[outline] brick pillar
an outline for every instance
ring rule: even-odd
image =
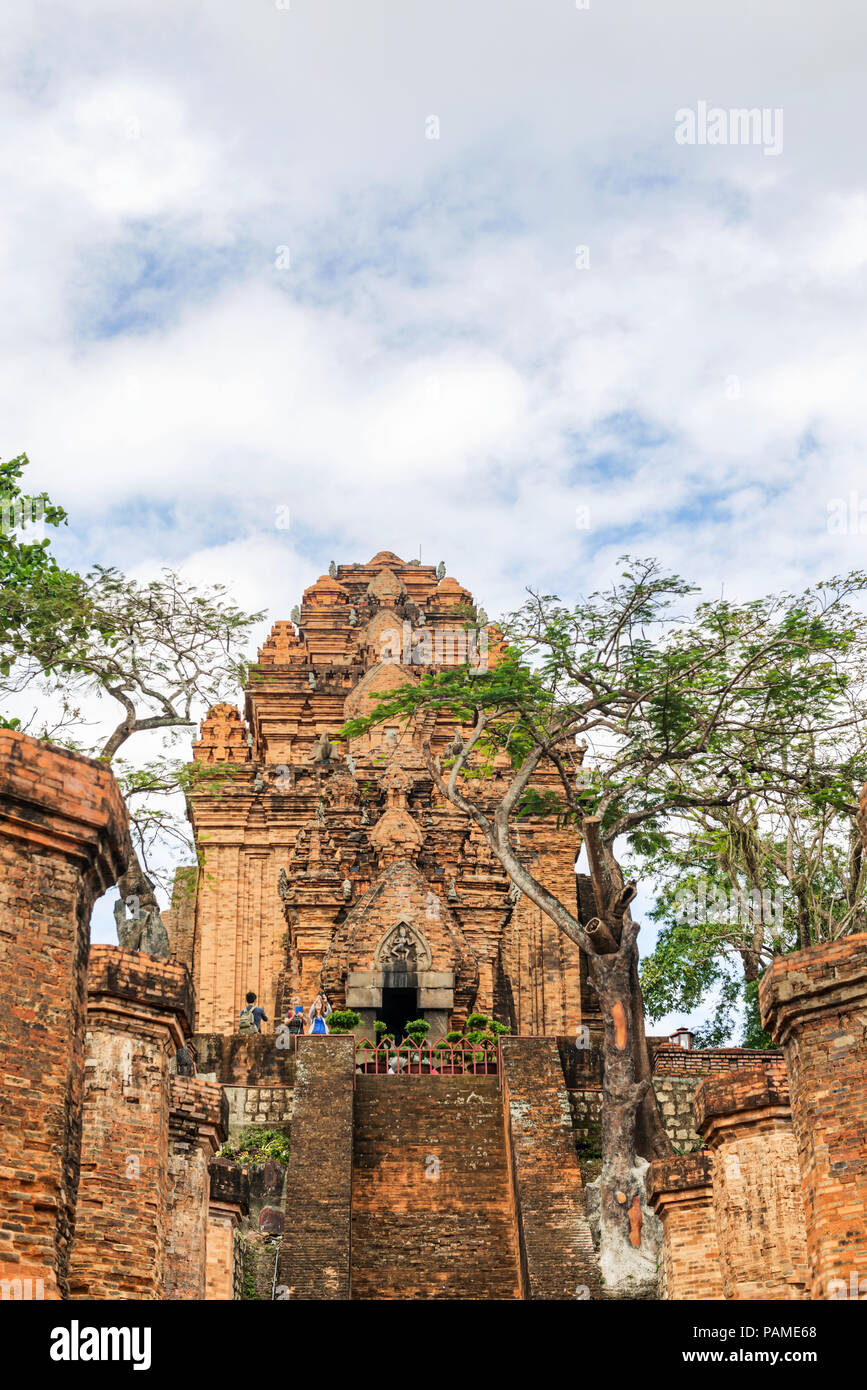
[[[232,1300],[236,1298],[238,1256],[235,1232],[242,1218],[248,1212],[249,1196],[249,1179],[247,1169],[216,1158],[209,1165],[210,1192],[207,1233],[206,1285],[205,1299],[210,1300]]]
[[[292,1141],[286,1181],[286,1231],[278,1259],[278,1284],[285,1286],[291,1299],[324,1300],[347,1300],[350,1295],[350,1260],[352,1192],[354,1092],[354,1039],[350,1036],[333,1035],[326,1037],[305,1036],[298,1039],[296,1080],[292,1127]]]
[[[126,813],[113,776],[104,765],[9,730],[0,730],[0,976],[4,1001],[0,1014],[0,1213],[0,1279],[23,1279],[23,1296],[65,1298],[79,1171],[84,1055],[85,983],[92,904],[124,870],[128,849]]]
[[[760,996],[763,1023],[783,1048],[791,1086],[792,1110],[807,1231],[807,1246],[812,1298],[848,1297],[867,1274],[867,1012],[867,934],[857,934],[829,944],[819,945],[777,959],[761,979]]]
[[[539,1300],[558,1300],[601,1296],[599,1270],[586,1211],[586,1200],[575,1144],[562,1064],[556,1039],[515,1036],[501,1039],[504,1112],[522,1270],[523,1298]]]
[[[185,966],[99,944],[92,948],[88,981],[86,1067],[80,1185],[75,1237],[70,1264],[69,1284],[71,1297],[97,1299],[162,1299],[164,1294],[169,1223],[170,1175],[169,1168],[170,1060],[193,1023],[193,991]]]
[[[713,1204],[712,1161],[708,1154],[702,1152],[680,1155],[652,1161],[646,1178],[648,1201],[663,1225],[666,1291],[668,1299],[717,1301],[725,1298]]]
[[[182,1076],[172,1076],[170,1087],[169,1154],[169,1238],[167,1247],[165,1297],[170,1300],[203,1300],[206,1288],[206,1250],[210,1188],[208,1165],[228,1131],[228,1101],[220,1085]]]
[[[804,1217],[798,1182],[797,1154],[791,1122],[788,1085],[782,1064],[770,1067],[747,1067],[701,1082],[695,1097],[696,1126],[713,1156],[713,1201],[725,1298],[735,1300],[801,1299],[808,1296]]]

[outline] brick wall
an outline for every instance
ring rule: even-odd
[[[675,1076],[694,1076],[699,1078],[744,1067],[771,1066],[778,1065],[782,1059],[779,1050],[765,1050],[740,1048],[699,1049],[689,1050],[674,1046],[662,1046],[651,1049],[651,1064],[654,1075]]]
[[[358,1077],[356,1096],[352,1226],[352,1298],[365,1300],[516,1299],[519,1295],[516,1229],[504,1129],[502,1100],[495,1077],[417,1077],[399,1075]]]
[[[526,1298],[535,1299],[569,1299],[599,1296],[599,1274],[586,1213],[586,1201],[572,1131],[569,1104],[558,1050],[555,1039],[502,1038],[503,1090],[511,1157]]]
[[[806,1242],[794,1136],[791,1124],[788,1083],[781,1063],[775,1068],[740,1069],[701,1082],[695,1100],[696,1125],[712,1155],[713,1201],[725,1298],[740,1300],[802,1299],[807,1296]]]
[[[165,1297],[171,1300],[202,1300],[206,1295],[206,1244],[210,1185],[208,1163],[227,1134],[228,1106],[220,1086],[194,1079],[175,1076],[170,1079],[170,1108],[168,1165],[169,1187],[169,1237],[167,1243]]]
[[[811,1298],[848,1297],[852,1280],[867,1279],[867,1010],[867,934],[857,934],[832,944],[820,945],[777,959],[762,979],[759,995],[764,1025],[782,1045],[789,1073],[801,1188],[805,1210]]]
[[[69,1277],[70,1295],[75,1298],[158,1299],[164,1295],[171,1189],[169,1166],[170,1060],[192,1024],[193,1003],[188,971],[181,965],[99,944],[91,949],[88,990],[84,1109],[79,1195]]]
[[[198,1074],[215,1080],[226,1086],[248,1087],[293,1086],[295,1077],[295,1049],[277,1047],[278,1039],[272,1031],[261,1034],[228,1034],[196,1033],[191,1040],[196,1051]]]
[[[247,1210],[248,1194],[248,1172],[246,1168],[220,1159],[212,1159],[208,1168],[210,1184],[208,1215],[206,1263],[206,1300],[232,1301],[241,1297],[243,1277],[241,1248],[237,1228]]]
[[[0,1276],[41,1280],[45,1298],[65,1297],[79,1170],[84,1053],[85,980],[92,903],[124,870],[128,847],[125,810],[113,777],[105,766],[9,730],[0,730],[0,976],[3,982],[3,1007],[0,1011],[0,1212]]]
[[[288,1169],[286,1208],[289,1226],[281,1248],[277,1282],[288,1290],[291,1299],[344,1299],[349,1296],[353,1121],[354,1040],[351,1036],[301,1037],[298,1047],[292,1146]]]
[[[712,1157],[705,1153],[692,1153],[654,1161],[650,1165],[646,1179],[648,1200],[662,1222],[664,1237],[663,1277],[661,1281],[662,1296],[674,1300],[721,1300],[725,1298],[713,1202],[712,1175]]]

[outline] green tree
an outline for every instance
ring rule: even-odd
[[[7,509],[0,514],[0,560],[3,582],[0,604],[0,697],[31,698],[34,713],[24,726],[33,733],[112,764],[130,813],[133,858],[120,886],[123,895],[135,894],[144,908],[158,905],[145,869],[157,845],[182,845],[188,854],[191,848],[186,825],[170,802],[195,773],[185,759],[164,753],[136,765],[120,755],[137,735],[163,730],[170,746],[190,730],[211,705],[233,695],[245,677],[244,650],[253,626],[263,615],[238,609],[222,585],[198,586],[169,570],[150,582],[132,580],[112,568],[96,566],[83,575],[59,569],[45,539],[26,541],[5,523],[26,527],[33,512],[55,527],[66,522],[66,513],[45,497],[25,498],[18,484],[27,461],[24,455],[0,467],[0,499]],[[108,733],[96,738],[93,730],[113,707],[117,711]],[[5,723],[21,728],[20,718],[6,718]]]
[[[29,459],[23,454],[0,465],[0,678],[6,679],[19,659],[35,662],[40,670],[49,671],[69,644],[83,641],[89,632],[91,620],[86,601],[84,582],[78,574],[62,569],[51,552],[49,537],[37,538],[34,528],[43,525],[55,528],[68,523],[65,510],[51,501],[45,492],[29,496],[22,490],[21,480]],[[20,720],[7,709],[0,712],[0,724],[6,727],[20,728]]]
[[[858,722],[826,739],[813,738],[787,750],[786,775],[757,788],[737,805],[687,812],[655,839],[642,868],[659,885],[652,917],[663,924],[653,953],[642,962],[641,978],[648,1015],[652,1020],[675,1010],[689,1011],[713,993],[717,1002],[711,1021],[696,1034],[701,1042],[716,1046],[730,1038],[736,1005],[745,1009],[745,1037],[762,1037],[753,987],[775,954],[867,929],[867,878],[857,820],[859,790],[867,776],[867,759]],[[859,686],[858,671],[847,670],[850,685]]]
[[[836,580],[799,596],[784,594],[741,604],[696,602],[693,588],[652,561],[629,561],[617,582],[568,608],[553,595],[534,594],[503,622],[506,654],[492,669],[458,667],[427,674],[382,697],[372,717],[349,722],[341,736],[352,739],[378,722],[404,719],[406,728],[439,710],[456,719],[462,730],[443,761],[423,742],[428,767],[440,794],[474,820],[516,886],[585,951],[605,1026],[601,1199],[601,1267],[607,1284],[625,1289],[648,1274],[648,1253],[638,1220],[644,1175],[635,1159],[670,1152],[652,1086],[638,973],[637,931],[629,906],[637,890],[624,874],[615,848],[629,836],[645,853],[683,811],[737,806],[759,785],[785,778],[785,758],[794,741],[842,726],[851,716],[846,666],[861,662],[860,627],[849,601],[867,587],[863,574]],[[582,912],[579,901],[561,901],[537,880],[515,837],[515,824],[524,816],[548,816],[574,829],[587,851],[595,913]],[[750,730],[761,748],[761,761],[744,757],[744,730]],[[544,768],[557,775],[538,781]]]

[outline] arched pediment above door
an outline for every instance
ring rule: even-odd
[[[402,919],[385,933],[374,953],[374,970],[406,972],[412,973],[429,971],[432,967],[433,957],[432,951],[423,934],[406,921]]]

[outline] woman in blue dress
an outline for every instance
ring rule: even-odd
[[[318,1000],[315,1002],[311,1025],[307,1033],[319,1035],[327,1035],[329,1031],[323,1014],[321,1005]]]

